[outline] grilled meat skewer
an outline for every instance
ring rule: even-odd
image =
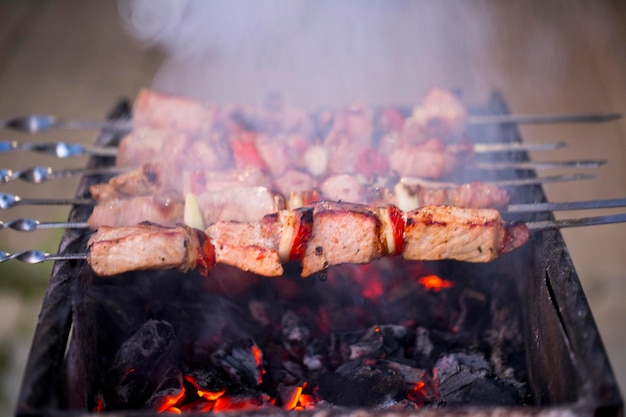
[[[529,203],[523,204],[510,204],[503,209],[503,213],[532,213],[558,211],[615,208],[626,207],[626,198],[617,198],[615,199],[596,200],[565,202]],[[0,221],[0,229],[4,229],[9,228],[17,231],[26,232],[45,229],[51,229],[66,228],[79,229],[90,228],[89,222],[41,222],[35,219],[29,218],[21,218],[4,222]],[[560,221],[533,222],[527,223],[530,230],[543,229],[551,227],[574,227],[578,225],[593,224],[604,224],[607,222],[598,223],[602,218],[591,223],[586,221],[586,219],[567,219],[565,224]],[[608,216],[607,221],[616,222],[623,222],[617,217],[612,217]]]
[[[427,205],[450,205],[466,208],[489,208],[504,209],[509,201],[509,193],[503,189],[477,182],[450,188],[431,188],[420,185],[409,185],[398,183],[394,188],[394,192],[361,186],[356,180],[349,181],[339,177],[340,184],[325,184],[320,191],[314,189],[282,195],[266,187],[252,186],[233,187],[200,193],[196,197],[203,223],[209,225],[221,220],[248,222],[258,221],[265,215],[287,208],[292,209],[307,205],[323,199],[378,205],[393,204],[406,212]],[[135,224],[143,220],[170,226],[183,222],[183,211],[184,207],[181,197],[161,198],[150,195],[129,197],[125,198],[121,196],[103,200],[96,205],[87,223],[94,229],[104,225],[117,227]]]
[[[391,205],[375,209],[365,205],[325,201],[302,209],[281,211],[264,217],[261,221],[252,223],[219,222],[206,229],[206,238],[199,234],[190,232],[186,226],[166,228],[148,223],[120,228],[102,227],[92,235],[89,241],[87,259],[97,275],[106,276],[139,269],[165,269],[178,268],[185,271],[195,267],[194,262],[200,262],[203,269],[210,268],[212,261],[231,265],[266,276],[282,275],[282,262],[302,261],[302,275],[307,276],[341,263],[366,263],[384,256],[402,256],[409,260],[430,260],[453,259],[470,262],[487,262],[524,244],[528,238],[528,229],[523,225],[507,225],[502,222],[498,211],[489,209],[463,209],[445,206],[427,207],[406,213]]]
[[[189,99],[163,94],[143,88],[139,93],[135,101],[132,121],[119,121],[65,120],[49,115],[36,114],[0,120],[0,128],[8,128],[24,132],[35,133],[55,128],[70,129],[104,129],[127,130],[139,126],[150,126],[181,131],[193,134],[209,130],[215,116],[216,108]],[[620,113],[594,114],[503,115],[469,115],[461,101],[453,94],[439,88],[432,88],[426,95],[420,105],[414,108],[411,116],[412,122],[425,127],[453,132],[463,129],[466,124],[487,124],[589,122],[604,122],[614,120],[621,117]],[[285,105],[278,100],[273,100],[274,111],[266,111],[264,123],[272,123],[281,122],[280,117],[289,112],[284,109]]]

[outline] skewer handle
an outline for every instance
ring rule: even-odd
[[[5,222],[0,221],[0,229],[4,229],[9,228],[18,231],[25,232],[29,232],[37,230],[52,229],[60,229],[71,228],[75,229],[82,228],[88,228],[89,226],[87,222],[41,222],[37,220],[29,218],[24,218],[20,219],[16,219]]]
[[[15,141],[0,141],[0,153],[22,151],[31,151],[55,156],[59,158],[63,158],[81,156],[92,156],[113,157],[117,156],[117,148],[106,148],[104,147],[90,148],[77,144],[70,144],[63,142],[22,143]]]
[[[38,250],[28,250],[11,254],[0,250],[0,263],[14,259],[25,263],[36,264],[46,261],[67,260],[79,260],[86,259],[86,254],[51,254]]]
[[[4,193],[0,193],[0,209],[7,209],[19,205],[94,205],[97,203],[93,200],[87,199],[23,199],[20,197],[12,194]]]
[[[110,128],[123,131],[131,129],[131,121],[122,121],[116,120],[112,121],[106,120],[102,121],[86,120],[67,120],[59,119],[54,116],[38,114],[31,114],[33,115],[21,116],[3,120],[0,120],[0,128],[7,128],[23,132],[32,133],[36,133],[46,131],[55,128],[70,129],[74,130],[78,129],[83,130],[100,130]]]
[[[16,171],[5,169],[0,169],[0,183],[5,183],[19,179],[28,182],[38,184],[45,182],[52,179],[61,178],[65,178],[80,175],[86,176],[93,175],[99,175],[118,174],[128,171],[128,168],[124,167],[115,166],[99,168],[81,168],[58,170],[54,170],[50,167],[41,166],[38,166]]]

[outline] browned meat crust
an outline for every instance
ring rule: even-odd
[[[464,209],[448,206],[431,206],[406,213],[405,240],[406,244],[403,254],[404,258],[410,260],[432,260],[453,259],[471,262],[488,262],[494,260],[501,252],[502,243],[507,235],[506,229],[502,222],[498,212],[490,209]]]
[[[380,239],[382,225],[375,212],[367,206],[348,203],[329,202],[327,201],[314,204],[314,217],[312,234],[302,261],[303,268],[302,275],[308,276],[315,272],[323,270],[329,266],[345,263],[367,263],[382,256],[384,252],[384,244]]]
[[[148,163],[139,168],[126,173],[115,176],[107,183],[96,184],[89,187],[90,192],[93,198],[99,202],[114,199],[127,198],[137,196],[156,195],[161,189],[162,182],[161,179],[161,164]]]
[[[87,260],[97,275],[113,275],[129,271],[149,269],[177,269],[183,272],[199,267],[201,273],[207,273],[215,265],[215,256],[211,242],[199,231],[181,225],[171,228],[145,222],[135,226],[120,228],[115,228],[104,226],[92,235],[88,243],[88,255]]]

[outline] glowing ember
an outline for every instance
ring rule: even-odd
[[[420,278],[418,282],[428,290],[435,292],[439,292],[440,290],[450,288],[454,286],[453,282],[443,279],[436,275],[428,275]]]
[[[214,401],[223,395],[226,391],[225,389],[220,391],[214,392],[203,390],[198,390],[197,392],[198,396],[206,399],[210,401]]]
[[[95,412],[100,412],[104,411],[105,408],[105,404],[103,399],[101,396],[97,396],[95,399],[95,404],[93,410]]]
[[[293,391],[291,397],[283,406],[284,409],[289,410],[295,409],[298,404],[303,391],[303,387],[301,386],[297,386]]]
[[[164,398],[162,402],[156,411],[161,412],[173,412],[179,414],[181,413],[179,409],[175,407],[180,404],[183,400],[185,396],[185,391],[183,388],[180,392],[175,395],[168,396]]]
[[[226,397],[219,397],[214,403],[212,411],[216,412],[231,411],[248,411],[257,410],[263,405],[262,401],[256,398],[248,398]]]

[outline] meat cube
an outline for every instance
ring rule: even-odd
[[[375,212],[366,206],[354,204],[322,201],[314,204],[313,223],[312,234],[304,255],[302,276],[306,277],[314,273],[325,269],[329,266],[345,263],[366,263],[383,256],[385,244],[381,240],[381,223]]]
[[[166,226],[172,226],[183,221],[184,207],[184,203],[177,198],[165,196],[161,197],[149,196],[140,196],[136,197],[123,199],[112,199],[95,206],[92,214],[88,220],[89,227],[96,230],[102,226],[120,227],[134,225],[144,221],[148,221],[160,224]]]
[[[507,235],[507,231],[503,225],[498,211],[491,209],[465,209],[449,206],[429,206],[406,213],[405,239],[404,258],[410,260],[432,260],[453,259],[471,262],[488,262],[494,260],[501,252],[502,243]]]
[[[103,226],[96,231],[90,238],[88,244],[88,261],[95,273],[100,276],[109,276],[130,271],[152,269],[176,269],[185,272],[198,266],[198,259],[208,257],[211,269],[215,263],[210,242],[204,239],[192,229],[182,226],[170,228],[148,223],[144,223],[133,226],[119,227],[118,228]]]
[[[202,134],[209,132],[212,126],[214,117],[214,111],[198,102],[187,98],[170,95],[147,89],[141,89],[136,98],[133,108],[133,123],[134,127],[148,127],[156,129],[162,129],[182,132],[191,136]]]
[[[254,222],[260,220],[263,216],[285,208],[284,200],[279,196],[264,187],[235,187],[216,192],[206,192],[198,195],[198,202],[201,208],[205,224],[209,225],[221,220],[222,221]]]
[[[161,184],[161,166],[158,164],[148,163],[139,168],[114,177],[107,183],[95,184],[89,187],[92,197],[100,203],[106,200],[125,198],[135,196],[154,195],[160,190]]]

